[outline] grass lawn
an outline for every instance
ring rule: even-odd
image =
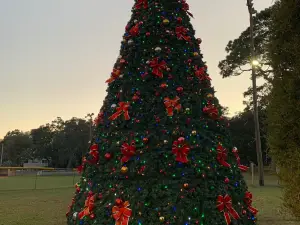
[[[29,190],[34,188],[34,182],[32,180],[28,181],[25,179],[34,179],[31,177],[14,177],[12,178],[0,178],[0,225],[66,225],[65,218],[65,212],[73,194],[74,188],[44,189],[42,188],[52,188],[72,186],[73,181],[73,177],[38,177],[37,190]],[[259,215],[259,225],[265,225],[269,224],[274,225],[299,225],[300,221],[297,221],[287,214],[280,208],[281,200],[281,189],[276,186],[276,180],[271,177],[266,177],[266,187],[255,187],[250,185],[250,190],[254,195],[254,206],[260,210]],[[12,191],[8,191],[12,188],[16,190]],[[28,190],[17,190],[23,188]]]

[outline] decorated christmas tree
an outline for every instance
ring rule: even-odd
[[[248,168],[241,165],[238,150],[234,148],[229,135],[226,121],[222,116],[221,107],[214,95],[214,90],[199,48],[202,39],[194,37],[195,32],[190,22],[191,15],[188,4],[185,0],[136,0],[132,12],[132,16],[125,29],[119,56],[108,81],[108,93],[98,116],[95,121],[96,127],[93,140],[88,153],[84,158],[79,169],[82,174],[80,182],[76,184],[76,191],[67,215],[68,225],[157,225],[161,224],[176,225],[227,225],[225,224],[251,225],[256,223],[256,209],[252,207],[252,195],[248,190],[241,172]]]

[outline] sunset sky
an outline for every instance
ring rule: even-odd
[[[26,131],[51,121],[58,116],[67,119],[73,117],[83,117],[88,113],[98,113],[106,93],[106,86],[105,81],[109,76],[113,65],[119,53],[121,39],[124,32],[124,28],[130,17],[133,0],[34,0],[0,0],[0,139],[9,131],[15,129]],[[246,4],[246,0],[188,0],[190,10],[196,18],[192,20],[197,36],[203,38],[202,51],[207,62],[213,85],[221,104],[229,107],[232,114],[243,109],[243,93],[250,84],[250,76],[246,75],[236,78],[224,79],[219,75],[218,62],[224,58],[225,54],[224,50],[229,40],[237,37],[248,26],[249,22]],[[272,0],[254,0],[255,8],[259,10],[271,6]]]

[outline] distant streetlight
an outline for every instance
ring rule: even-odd
[[[258,61],[254,59],[255,60],[252,60],[251,64],[254,66],[259,66],[260,62],[259,64],[259,61]]]

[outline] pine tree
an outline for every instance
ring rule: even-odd
[[[121,45],[120,55],[108,81],[108,93],[97,119],[94,139],[81,167],[82,175],[80,182],[76,184],[76,191],[67,216],[68,224],[99,225],[144,225],[168,224],[173,225],[189,224],[222,225],[231,224],[250,225],[255,223],[257,210],[251,206],[253,196],[248,190],[240,171],[248,169],[240,163],[237,149],[233,147],[228,131],[226,120],[221,115],[222,109],[214,95],[214,90],[199,48],[202,39],[195,39],[195,32],[190,22],[191,14],[186,0],[136,0]]]
[[[300,208],[299,204],[300,198],[300,168],[299,164],[300,158],[300,122],[299,118],[300,112],[300,106],[299,102],[300,98],[300,34],[300,0],[282,0],[277,2],[273,17],[272,35],[270,39],[270,51],[271,65],[274,70],[273,88],[270,97],[270,104],[268,107],[268,135],[267,139],[270,147],[271,153],[280,171],[280,177],[284,184],[284,203],[292,214],[300,218]]]

